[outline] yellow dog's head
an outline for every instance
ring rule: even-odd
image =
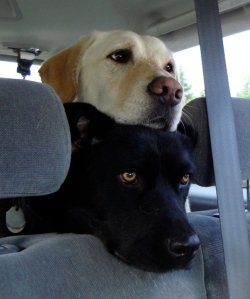
[[[130,124],[140,124],[150,126],[154,128],[165,128],[171,131],[175,130],[180,119],[183,103],[183,90],[177,79],[176,66],[171,52],[160,39],[150,36],[142,36],[130,31],[112,31],[110,32],[95,32],[88,37],[84,37],[72,46],[60,52],[46,61],[39,71],[43,82],[50,84],[57,92],[63,102],[72,102],[76,97],[78,101],[86,102],[94,105],[97,109],[113,118],[118,122]]]

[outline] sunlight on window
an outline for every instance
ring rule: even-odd
[[[7,78],[22,79],[22,75],[18,73],[17,72],[17,63],[15,62],[0,61],[0,77]],[[31,74],[30,76],[26,76],[26,80],[41,82],[41,79],[39,75],[38,71],[40,67],[39,65],[32,65],[31,68]]]
[[[238,97],[250,98],[250,42],[249,44],[250,36],[250,31],[246,31],[223,38],[223,40],[229,81],[231,96]],[[204,85],[200,49],[198,46],[175,53],[174,56],[177,63],[177,68],[179,72],[179,77],[184,89],[187,101],[205,95],[204,89]]]
[[[241,97],[246,97],[250,98],[250,38],[250,30],[224,38],[224,44],[226,60],[227,65],[229,82],[230,86],[231,94],[232,96]]]
[[[195,98],[199,97],[204,96],[204,84],[201,57],[199,45],[176,53],[175,52],[174,57],[177,63],[177,68],[179,76],[179,79],[182,85],[185,92],[186,101],[189,101]]]

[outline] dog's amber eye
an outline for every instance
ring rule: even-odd
[[[174,71],[174,67],[172,63],[168,63],[165,67],[164,69],[168,72],[171,73],[175,72]]]
[[[180,182],[181,185],[187,185],[189,183],[190,179],[190,175],[189,174],[185,174],[182,178]]]
[[[124,183],[129,184],[134,184],[136,183],[138,179],[137,178],[137,174],[134,172],[123,172],[125,173],[121,173],[119,176],[120,180]]]
[[[107,57],[118,63],[126,64],[127,63],[132,59],[132,54],[131,50],[127,49],[120,49],[122,50],[118,50],[108,55]]]

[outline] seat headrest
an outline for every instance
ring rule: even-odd
[[[0,198],[19,197],[26,196],[45,195],[57,191],[65,178],[69,168],[71,153],[71,145],[69,129],[67,120],[63,106],[55,93],[49,86],[43,84],[23,80],[7,79],[0,79],[0,138],[1,142],[0,151]]]
[[[203,186],[211,186],[215,184],[213,165],[211,146],[210,141],[209,128],[206,105],[206,98],[199,98],[190,102],[184,106],[182,120],[183,126],[195,133],[196,143],[194,151],[194,160],[196,167],[196,174],[193,182]],[[242,180],[250,178],[250,105],[250,101],[247,99],[232,98],[232,103],[235,122],[239,153],[242,178]]]

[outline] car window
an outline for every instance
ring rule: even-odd
[[[226,62],[227,65],[229,82],[231,94],[233,97],[237,97],[250,98],[250,54],[249,56],[250,50],[250,42],[249,44],[250,36],[250,30],[243,32],[224,38],[224,43]]]
[[[21,79],[22,79],[22,75],[18,73],[17,72],[17,63],[15,62],[4,61],[0,61],[0,77],[6,78]],[[29,80],[39,82],[41,82],[41,79],[38,72],[40,65],[35,64],[31,66],[31,72],[30,76],[26,76],[26,79]]]
[[[223,39],[228,75],[230,89],[232,97],[250,98],[250,42],[249,44],[250,37],[250,30],[228,36]],[[177,62],[177,66],[179,70],[179,78],[185,91],[187,102],[195,98],[205,95],[202,68],[200,49],[198,45],[175,53],[174,55]]]

